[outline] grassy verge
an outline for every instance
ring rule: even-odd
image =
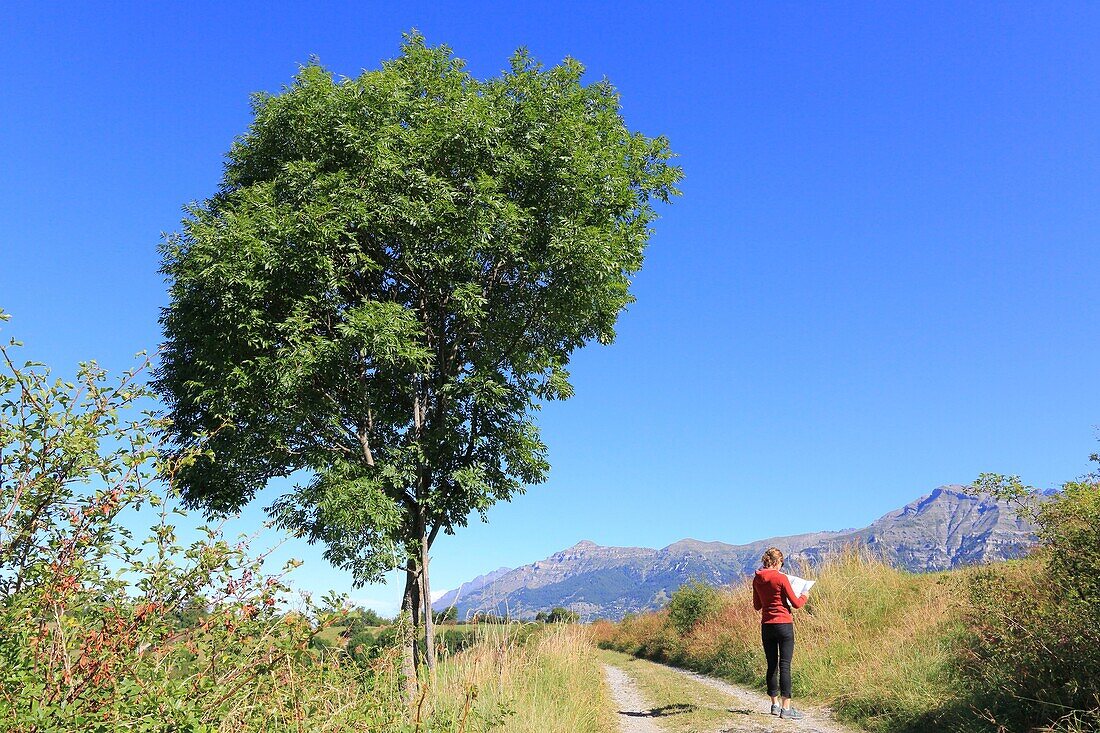
[[[476,644],[449,659],[437,669],[425,707],[433,719],[455,731],[491,730],[506,733],[609,733],[615,729],[614,710],[600,667],[596,649],[582,627],[566,625],[538,626],[483,626]]]
[[[847,552],[818,569],[816,586],[806,607],[796,614],[796,648],[793,666],[794,696],[811,698],[834,709],[839,717],[875,731],[928,730],[958,725],[960,704],[953,670],[961,619],[953,600],[966,572],[920,575],[905,573],[857,552]],[[751,606],[751,590],[747,584],[724,592],[719,611],[684,634],[677,633],[663,612],[629,618],[618,624],[598,623],[592,631],[601,646],[711,674],[764,689],[764,662],[759,640],[759,617]]]

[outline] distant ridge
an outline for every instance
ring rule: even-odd
[[[1010,559],[1024,555],[1034,543],[1034,528],[1002,502],[968,495],[964,486],[947,484],[876,520],[866,528],[826,531],[764,539],[741,545],[685,539],[658,550],[639,547],[606,547],[584,540],[541,561],[513,569],[502,568],[477,578],[444,595],[432,605],[437,611],[455,605],[460,619],[484,611],[524,619],[555,606],[565,606],[587,619],[600,617],[618,619],[628,613],[660,608],[680,585],[693,578],[716,584],[735,583],[756,569],[762,552],[774,544],[791,558],[811,565],[842,546],[855,543],[867,546],[893,564],[914,572],[939,571],[966,565]]]
[[[494,571],[476,577],[472,580],[462,584],[458,588],[448,591],[433,603],[433,607],[437,610],[448,608],[453,605],[461,598],[491,583],[511,571],[513,569],[506,567],[502,567]]]

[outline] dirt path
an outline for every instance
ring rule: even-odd
[[[789,731],[795,728],[804,733],[858,733],[858,729],[840,723],[834,720],[831,712],[826,708],[808,705],[795,699],[794,706],[805,713],[806,717],[800,721],[781,720],[770,715],[770,698],[763,694],[725,681],[673,667],[665,667],[670,671],[708,686],[731,697],[740,709],[735,711],[754,719],[745,727],[726,728],[722,733],[746,733],[760,731]],[[765,719],[762,725],[760,718]]]
[[[637,686],[628,674],[621,669],[605,663],[603,669],[618,713],[620,733],[661,733],[662,729],[653,721],[649,706],[645,702]]]
[[[666,729],[655,721],[660,718],[671,731],[685,731],[690,729],[691,733],[768,733],[772,731],[807,733],[859,733],[857,729],[836,722],[828,709],[796,703],[796,707],[806,713],[805,719],[798,721],[783,720],[770,714],[770,699],[761,693],[717,679],[640,659],[632,659],[626,663],[612,659],[616,664],[604,664],[605,674],[619,713],[621,733],[658,733]],[[700,685],[721,694],[709,703],[712,724],[703,726],[687,722],[693,715],[667,717],[671,710],[699,712],[704,706],[700,704]],[[652,701],[647,701],[642,689],[656,683],[657,696],[665,704],[656,710]]]

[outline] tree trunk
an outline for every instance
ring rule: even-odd
[[[407,613],[410,626],[403,645],[402,672],[405,678],[405,699],[407,704],[411,706],[415,703],[417,691],[417,674],[416,669],[417,647],[416,639],[418,626],[416,622],[419,607],[418,598],[418,588],[415,562],[409,558],[406,567],[406,580],[401,609],[403,615]]]
[[[429,672],[435,669],[434,621],[432,613],[429,577],[429,555],[428,538],[425,524],[422,520],[419,524],[421,541],[420,546],[421,555],[420,560],[421,598],[423,606],[425,637],[425,657]]]
[[[424,508],[424,503],[428,490],[428,476],[426,467],[420,461],[417,468],[416,487],[416,530],[420,545],[419,561],[420,565],[420,592],[424,621],[425,661],[430,673],[435,667],[434,633],[428,568],[429,546],[427,524]],[[413,406],[415,435],[418,442],[422,441],[424,429],[424,405],[420,391],[422,387],[421,379],[418,374],[413,384],[415,393]]]

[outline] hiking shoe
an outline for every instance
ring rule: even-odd
[[[781,719],[800,720],[804,718],[804,714],[792,707],[786,708],[781,708],[780,715]]]
[[[781,707],[777,704],[772,703],[771,708],[771,715],[776,716],[780,716]]]

